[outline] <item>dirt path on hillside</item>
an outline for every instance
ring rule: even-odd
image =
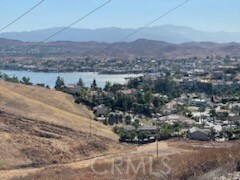
[[[110,154],[100,156],[93,158],[80,161],[76,162],[72,162],[63,164],[51,165],[45,166],[41,168],[30,168],[22,169],[6,170],[0,171],[0,179],[11,179],[15,177],[24,177],[30,174],[34,174],[43,170],[46,168],[65,167],[76,169],[80,169],[90,167],[94,163],[92,162],[102,163],[106,163],[111,162],[118,159],[134,158],[146,156],[152,157],[156,157],[156,143],[150,143],[152,144],[148,144],[137,147],[136,150],[131,151],[129,152]],[[158,144],[159,152],[158,150],[159,157],[162,157],[174,154],[188,152],[186,149],[177,148],[173,147],[169,147],[168,143],[166,142],[159,142]]]

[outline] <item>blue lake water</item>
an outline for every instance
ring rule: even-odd
[[[97,79],[96,80],[98,87],[104,87],[106,82],[117,83],[123,84],[127,82],[126,78],[135,77],[139,76],[141,75],[131,74],[110,75],[105,75],[92,72],[75,72],[55,73],[36,72],[24,71],[18,71],[4,70],[0,70],[0,72],[4,73],[12,77],[12,76],[16,76],[20,79],[25,76],[30,78],[31,82],[35,84],[40,83],[44,83],[45,85],[49,85],[52,89],[55,85],[55,82],[58,76],[62,77],[64,80],[66,85],[67,84],[73,84],[77,83],[78,79],[81,77],[86,86],[90,87],[93,81],[93,79]]]

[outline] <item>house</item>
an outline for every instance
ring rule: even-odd
[[[122,90],[118,91],[118,92],[131,97],[135,97],[134,96],[136,93],[137,92],[136,89],[125,89],[127,90]]]
[[[106,98],[113,99],[115,98],[115,96],[113,92],[104,92],[104,95]]]
[[[143,125],[138,128],[138,133],[140,134],[144,134],[144,139],[148,139],[148,140],[152,139],[156,139],[157,132],[158,130],[156,126],[147,126]]]
[[[208,141],[210,140],[209,135],[211,132],[209,129],[201,129],[194,127],[190,129],[189,128],[188,137],[189,139],[196,140],[204,141]]]
[[[240,124],[240,116],[238,115],[234,116],[233,116],[229,118],[231,122],[239,122]]]
[[[126,131],[135,131],[135,127],[132,125],[126,125],[122,128]]]
[[[76,95],[75,94],[80,92],[82,88],[83,87],[74,84],[70,84],[68,85],[64,88],[64,92],[72,95]]]
[[[164,116],[159,118],[160,121],[163,122],[179,122],[190,125],[196,124],[195,120],[192,119],[187,117],[175,114],[171,114],[171,115]]]
[[[149,80],[153,81],[157,79],[159,77],[159,73],[147,73],[149,74],[145,74],[144,77],[145,80]]]
[[[204,99],[196,98],[194,98],[190,100],[190,104],[196,106],[206,106],[207,105],[207,101]]]
[[[93,110],[97,118],[98,117],[105,117],[109,110],[109,107],[108,107],[103,104],[100,105],[95,107],[94,106]]]
[[[104,103],[104,100],[103,93],[102,93],[98,91],[92,91],[91,90],[90,95],[92,98],[92,102],[93,100],[98,102],[99,103]]]

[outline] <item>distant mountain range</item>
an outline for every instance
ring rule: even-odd
[[[188,42],[203,42],[208,41],[220,43],[240,42],[240,32],[209,32],[196,30],[192,28],[187,27],[168,25],[163,26],[153,27],[149,27],[139,32],[135,35],[126,40],[126,42],[132,42],[138,39],[147,39],[151,40],[162,41],[178,44]],[[92,30],[90,29],[85,29],[69,28],[69,29],[58,35],[49,40],[52,41],[63,41],[86,42],[92,41],[99,42],[108,42],[106,43],[118,42],[119,40],[137,30],[135,29],[109,28],[104,28]],[[0,38],[12,39],[27,42],[38,42],[43,40],[61,29],[63,27],[53,28],[40,30],[36,30],[27,32],[12,32],[0,33]]]
[[[100,57],[98,56],[109,57],[129,58],[138,57],[157,57],[168,58],[191,57],[196,56],[200,57],[211,56],[224,56],[228,55],[233,56],[240,56],[240,43],[224,43],[202,42],[191,42],[179,44],[174,44],[166,42],[141,39],[131,42],[106,43],[92,42],[78,42],[62,41],[52,42],[41,44],[36,43],[32,42],[24,42],[13,40],[4,39],[0,39],[0,57],[44,57],[55,56],[70,57],[83,56]],[[102,50],[106,49],[106,51]]]

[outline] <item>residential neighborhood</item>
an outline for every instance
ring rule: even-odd
[[[75,98],[77,103],[83,103],[89,106],[93,111],[95,115],[95,120],[100,121],[106,125],[112,126],[115,132],[120,135],[120,140],[135,141],[150,141],[153,139],[167,139],[173,137],[180,137],[203,141],[221,141],[232,140],[240,138],[240,60],[226,56],[224,59],[214,59],[209,57],[199,61],[195,58],[188,60],[165,61],[159,68],[163,68],[161,73],[145,73],[141,76],[136,78],[130,78],[126,84],[113,84],[106,82],[105,88],[99,88],[95,79],[90,88],[86,87],[81,82],[76,85],[68,85],[63,87],[63,91],[72,94]]]

